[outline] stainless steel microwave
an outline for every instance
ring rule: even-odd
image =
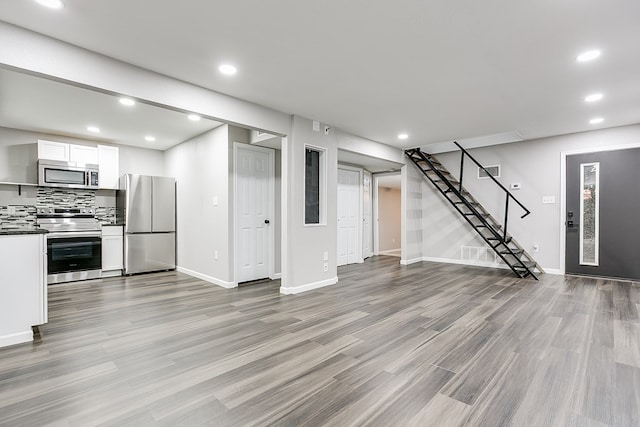
[[[95,164],[88,164],[48,160],[38,160],[38,181],[40,186],[60,187],[71,188],[95,189],[99,189],[99,166]]]

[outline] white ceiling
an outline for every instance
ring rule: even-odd
[[[545,0],[522,2],[508,0],[414,1],[329,0],[313,2],[274,0],[217,1],[65,0],[65,8],[58,10],[45,9],[32,0],[5,2],[0,10],[0,19],[115,58],[195,84],[286,112],[325,122],[349,132],[392,145],[410,147],[459,139],[516,132],[526,139],[640,122],[640,24],[640,2],[636,0]],[[602,49],[601,59],[581,65],[574,60],[581,51],[594,48]],[[216,69],[223,61],[235,64],[239,70],[235,77],[221,76]],[[592,105],[583,103],[584,96],[597,90],[605,94],[604,100]],[[606,119],[601,125],[589,125],[588,120],[599,115]],[[395,137],[400,132],[408,132],[411,138],[400,142]]]
[[[118,97],[0,68],[0,126],[73,137],[164,150],[216,127],[222,123],[204,119],[194,122],[187,119],[187,114],[141,103],[129,107],[121,105]],[[87,130],[87,126],[97,126],[101,133],[93,133]],[[145,136],[153,136],[157,140],[150,142],[145,140]]]

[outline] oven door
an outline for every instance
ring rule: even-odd
[[[52,233],[47,236],[48,283],[58,283],[64,281],[77,280],[100,277],[101,264],[102,260],[101,238],[100,233],[77,233],[70,232],[66,233]],[[89,274],[81,272],[92,272]]]

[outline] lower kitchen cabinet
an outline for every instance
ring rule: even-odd
[[[122,274],[123,264],[123,226],[113,226],[103,225],[102,230],[102,277],[114,276],[118,276]]]
[[[48,321],[47,317],[48,309],[46,273],[46,244],[44,234],[27,234],[15,235],[0,235],[0,347],[26,342],[33,341],[32,326],[43,324]]]

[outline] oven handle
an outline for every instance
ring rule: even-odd
[[[94,232],[93,230],[89,232],[51,232],[46,235],[47,239],[64,238],[89,237],[101,237],[101,231]]]

